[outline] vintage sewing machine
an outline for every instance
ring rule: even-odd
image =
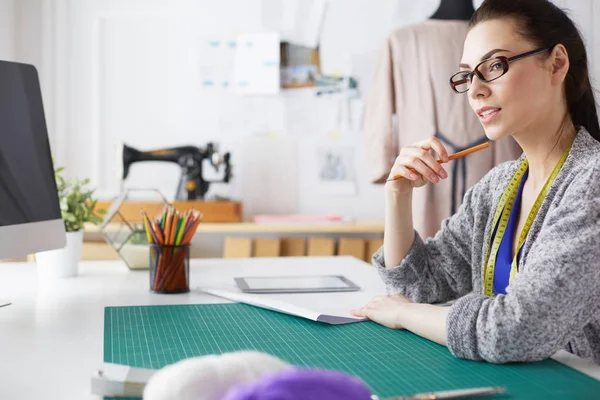
[[[185,146],[152,150],[146,151],[141,151],[124,144],[122,146],[122,180],[124,181],[128,176],[131,165],[135,163],[149,161],[173,162],[178,164],[182,170],[176,193],[175,200],[204,200],[206,194],[211,183],[220,182],[229,182],[231,175],[230,153],[221,154],[218,150],[218,146],[213,143],[208,143],[205,147]],[[223,177],[219,180],[206,180],[203,176],[203,161],[207,159],[217,172],[223,168]]]

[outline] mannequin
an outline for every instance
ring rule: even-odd
[[[475,11],[472,0],[441,0],[440,5],[436,12],[429,19],[448,20],[469,20]]]
[[[382,45],[365,104],[363,130],[365,137],[365,159],[370,182],[377,184],[385,182],[402,146],[422,141],[434,135],[440,139],[449,152],[454,153],[487,140],[485,133],[477,115],[473,112],[466,98],[459,99],[449,87],[448,79],[457,69],[463,50],[463,44],[468,33],[468,22],[475,11],[474,0],[438,0],[438,10],[428,19],[420,23],[400,27],[390,32]],[[455,213],[461,204],[467,190],[481,180],[488,171],[502,162],[518,159],[522,152],[517,143],[511,138],[493,143],[485,153],[477,153],[452,163],[447,171],[452,178],[437,185],[428,185],[412,194],[413,228],[423,237],[432,237],[439,231],[442,221]]]

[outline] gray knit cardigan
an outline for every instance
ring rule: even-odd
[[[440,303],[456,299],[447,318],[447,346],[456,357],[498,363],[532,361],[546,359],[562,348],[600,364],[600,144],[583,128],[578,132],[569,155],[544,200],[527,236],[519,262],[519,271],[507,289],[507,295],[499,294],[492,298],[483,295],[483,264],[492,228],[492,218],[502,193],[523,159],[504,163],[491,170],[482,180],[468,191],[458,212],[443,222],[439,233],[423,242],[417,233],[412,247],[399,266],[385,267],[382,247],[373,255],[373,262],[390,292],[399,292],[418,303]]]

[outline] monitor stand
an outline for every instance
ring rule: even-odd
[[[0,308],[8,306],[12,304],[9,300],[5,299],[1,299],[0,297]]]

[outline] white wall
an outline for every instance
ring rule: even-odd
[[[187,144],[203,145],[209,141],[218,141],[224,150],[231,151],[235,177],[231,185],[213,185],[211,192],[231,196],[242,201],[247,218],[259,213],[294,212],[326,212],[347,214],[362,218],[383,218],[382,187],[370,184],[366,179],[362,137],[357,129],[340,127],[336,119],[339,101],[336,97],[316,98],[310,90],[288,90],[277,96],[239,97],[223,89],[205,88],[199,83],[202,49],[207,37],[234,38],[236,33],[262,30],[261,0],[18,0],[1,0],[0,5],[17,15],[15,26],[10,18],[0,17],[1,32],[16,32],[14,44],[0,40],[0,51],[39,66],[53,149],[58,164],[65,165],[69,174],[90,177],[103,198],[114,196],[119,190],[119,180],[116,175],[116,145],[122,141],[142,149]],[[437,0],[331,0],[324,26],[321,51],[324,72],[351,74],[359,79],[362,94],[367,89],[375,56],[386,34],[395,27],[427,18],[437,7]],[[323,145],[354,148],[358,190],[357,196],[339,197],[320,195],[317,190],[313,155]],[[155,186],[169,196],[173,195],[179,172],[174,164],[142,164],[133,167],[127,184],[134,187]],[[561,5],[570,6],[586,37],[594,60],[600,56],[593,45],[600,43],[600,34],[594,29],[593,16],[600,11],[591,0],[556,0]],[[593,62],[595,77],[600,76],[599,60]]]
[[[0,60],[6,60],[10,61],[14,60],[15,42],[15,27],[14,23],[15,17],[15,0],[0,0]]]
[[[57,115],[64,115],[66,112],[56,110],[55,87],[56,80],[54,76],[56,68],[60,68],[63,61],[58,55],[57,49],[61,46],[55,46],[54,39],[56,35],[54,31],[54,25],[61,23],[62,0],[0,0],[0,59],[27,63],[32,64],[36,67],[40,76],[40,81],[51,145],[54,151],[59,147],[55,139],[55,122]]]

